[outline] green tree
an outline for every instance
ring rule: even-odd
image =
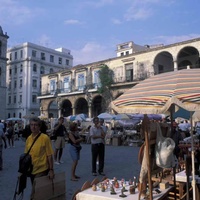
[[[106,65],[102,65],[101,68],[98,73],[99,75],[100,82],[100,86],[98,88],[98,93],[101,94],[105,101],[104,103],[102,100],[102,107],[105,111],[107,108],[109,112],[110,111],[109,109],[109,105],[112,100],[112,98],[111,85],[113,84],[113,80],[114,72]]]

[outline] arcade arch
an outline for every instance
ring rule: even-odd
[[[156,55],[156,56],[153,63],[154,69],[154,74],[158,74],[166,72],[172,71],[174,70],[173,59],[172,55],[168,52],[166,51],[164,51],[160,53]]]
[[[93,117],[97,116],[101,113],[106,112],[106,106],[105,108],[106,103],[103,97],[99,95],[97,95],[97,96],[93,98],[92,103],[92,115]]]
[[[67,99],[63,101],[62,104],[62,108],[61,113],[63,117],[66,117],[72,115],[72,103]]]
[[[187,66],[190,66],[190,68],[198,68],[200,67],[199,62],[199,54],[198,50],[195,47],[189,46],[182,48],[179,52],[177,56],[178,66],[178,70],[185,69],[187,69]]]
[[[49,103],[48,112],[48,118],[58,118],[58,106],[56,101],[54,101],[56,100],[52,101]]]
[[[75,103],[75,114],[79,114],[83,113],[88,115],[88,102],[83,98],[79,98]]]

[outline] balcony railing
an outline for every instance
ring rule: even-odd
[[[100,83],[95,83],[91,84],[88,84],[80,86],[75,86],[77,87],[71,86],[67,87],[61,87],[54,90],[46,89],[42,90],[39,96],[50,95],[54,95],[68,93],[79,92],[83,92],[94,89],[98,89],[99,86],[100,88]],[[114,85],[120,83],[124,83],[140,81],[145,79],[152,75],[148,74],[139,74],[141,75],[133,76],[123,76],[114,78],[114,82],[113,83]],[[43,88],[47,88],[49,87],[48,85],[45,87]]]

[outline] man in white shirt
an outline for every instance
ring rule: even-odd
[[[99,174],[104,176],[105,174],[103,173],[104,165],[105,146],[104,142],[105,136],[105,135],[104,131],[99,121],[99,119],[98,117],[94,117],[93,121],[94,125],[90,128],[91,144],[92,158],[92,174],[93,176],[97,176],[96,167],[97,158],[99,157],[99,163],[98,170]]]

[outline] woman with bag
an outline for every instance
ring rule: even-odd
[[[37,137],[39,133],[40,135],[37,140],[32,147],[29,153],[31,155],[32,159],[33,169],[30,177],[31,181],[33,184],[34,178],[44,176],[49,174],[50,179],[54,179],[53,160],[53,150],[51,142],[49,138],[46,134],[40,132],[41,125],[41,121],[38,117],[34,117],[30,119],[30,128],[32,133],[31,134],[26,140],[25,153],[27,153],[33,142],[36,137]]]
[[[70,145],[69,146],[69,152],[73,161],[72,167],[71,170],[71,181],[78,181],[78,178],[81,178],[77,176],[75,172],[76,172],[76,168],[78,163],[78,161],[80,158],[80,151],[82,148],[80,144],[83,140],[84,139],[80,137],[78,131],[78,127],[76,123],[72,123],[70,126],[69,141]]]

